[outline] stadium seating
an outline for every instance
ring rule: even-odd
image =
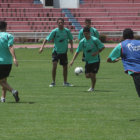
[[[76,26],[84,27],[84,22],[86,18],[90,18],[92,21],[92,26],[93,26],[98,29],[99,32],[119,32],[128,27],[132,28],[135,31],[140,31],[140,0],[119,0],[115,1],[111,0],[84,0],[80,3],[80,7],[76,9],[72,8],[65,11],[70,11],[71,15],[72,15],[71,18],[73,18],[76,20],[70,20],[70,17],[68,17],[64,11],[63,13],[64,9],[54,8],[45,8],[44,9],[43,4],[39,3],[40,4],[34,4],[34,0],[0,0],[0,20],[2,20],[7,21],[8,25],[8,31],[11,32],[50,32],[52,29],[57,27],[56,20],[57,22],[58,17],[63,17],[65,20],[66,27],[68,27],[73,32],[78,32],[80,28],[76,28]],[[73,22],[77,22],[81,24],[73,24]]]
[[[0,3],[33,3],[33,0],[0,0]]]
[[[67,16],[66,18],[64,13],[62,13],[62,10],[57,8],[43,8],[43,4],[34,4],[34,0],[0,0],[0,20],[2,20],[7,21],[8,25],[7,31],[10,32],[51,32],[49,31],[57,27],[56,20],[57,22],[58,17],[62,17],[66,19],[65,20],[66,27],[70,28],[73,31],[75,31],[75,27],[69,22]]]
[[[80,22],[82,27],[84,26],[84,22],[83,22],[85,18],[91,18],[92,22],[92,25],[102,32],[103,31],[121,31],[125,28],[129,28],[129,27],[136,31],[140,31],[139,24],[140,19],[139,15],[140,11],[140,1],[138,0],[119,0],[115,1],[111,0],[83,0],[85,1],[81,4],[79,9],[71,9],[72,14],[74,15],[76,19]]]

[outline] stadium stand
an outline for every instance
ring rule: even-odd
[[[79,9],[71,9],[71,12],[77,20],[78,20],[82,27],[84,26],[84,22],[83,22],[85,18],[91,18],[92,20],[93,26],[99,30],[100,31],[122,31],[122,29],[130,27],[131,28],[135,31],[139,31],[140,29],[139,22],[140,24],[140,1],[136,0],[114,0],[116,1],[108,0],[84,0],[84,3],[81,4]]]
[[[115,1],[109,0],[80,0],[80,8],[74,9],[67,9],[49,8],[44,7],[42,3],[38,2],[36,1],[38,0],[0,0],[0,20],[2,20],[7,21],[8,25],[8,32],[25,37],[30,34],[33,38],[33,32],[35,37],[37,37],[41,38],[53,29],[57,27],[56,22],[57,18],[62,16],[65,20],[66,27],[68,27],[73,33],[78,34],[78,32],[84,25],[84,20],[87,18],[91,18],[92,22],[92,26],[93,26],[98,29],[99,32],[111,36],[115,35],[116,36],[120,36],[123,29],[126,28],[132,28],[138,35],[140,31],[140,1],[138,0],[113,0]]]
[[[8,25],[8,32],[48,32],[54,28],[57,27],[56,22],[57,18],[60,17],[64,17],[66,22],[66,27],[68,27],[72,30],[75,31],[75,30],[74,26],[71,25],[71,21],[70,23],[66,17],[65,19],[65,15],[64,12],[63,14],[61,9],[47,8],[43,8],[43,5],[41,4],[34,4],[34,1],[32,0],[0,0],[0,20],[2,20],[7,21]]]
[[[80,24],[83,28],[85,18],[91,18],[92,22],[92,26],[93,26],[98,29],[99,32],[108,36],[113,37],[111,36],[120,37],[122,34],[122,30],[125,28],[132,28],[135,32],[136,35],[140,35],[140,7],[140,1],[138,0],[83,0],[81,4],[79,9],[68,9],[70,10],[72,14]]]

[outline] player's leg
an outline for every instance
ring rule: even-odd
[[[91,88],[94,89],[96,82],[96,74],[94,73],[90,73],[91,83]]]
[[[7,90],[11,92],[13,95],[17,103],[19,101],[18,92],[18,91],[13,89],[8,83],[7,81],[7,77],[8,77],[11,71],[12,65],[13,64],[9,64],[5,65],[0,65],[0,84],[2,87],[2,97],[4,97],[5,99],[6,93]]]
[[[94,91],[95,86],[96,82],[96,73],[97,73],[99,69],[99,64],[101,63],[97,62],[96,63],[86,64],[85,67],[85,72],[86,78],[90,78],[91,80],[91,87],[87,90],[90,91]]]
[[[68,63],[67,53],[59,55],[60,61],[60,65],[64,66],[63,67],[63,77],[64,83],[67,83],[67,79],[68,71],[67,67]]]
[[[55,86],[56,74],[57,67],[58,59],[58,54],[55,52],[53,52],[52,55],[52,83],[48,86],[50,87],[54,87]]]
[[[2,87],[2,89],[7,90],[11,92],[12,92],[13,89],[12,88],[7,82],[6,78],[2,78],[4,79],[0,79],[0,84]]]
[[[11,92],[13,95],[16,101],[16,102],[20,102],[19,101],[18,91],[13,89],[7,82],[7,78],[2,78],[4,79],[0,79],[0,84],[2,87],[3,91],[2,91],[5,96],[6,94],[6,92],[7,90]]]
[[[68,62],[67,53],[63,54],[61,54],[60,57],[60,65],[64,66],[63,67],[63,78],[64,82],[63,85],[66,86],[73,86],[73,85],[67,82],[68,72]]]
[[[140,74],[134,74],[133,77],[134,82],[138,96],[140,97]]]
[[[58,62],[56,60],[54,63],[53,61],[52,72],[52,80],[55,84],[56,75],[57,65]]]
[[[63,75],[64,83],[67,83],[67,78],[68,72],[67,65],[63,65]]]
[[[87,73],[85,74],[86,78],[90,78],[91,80],[91,87],[87,90],[90,91],[94,91],[94,89],[96,82],[96,73]]]
[[[2,91],[1,102],[5,102],[6,94],[7,89],[6,91],[6,89],[2,87]]]
[[[56,75],[57,63],[59,62],[55,61],[52,63],[52,83],[48,86],[50,87],[54,87],[55,85]]]
[[[6,64],[8,65],[4,64],[2,65],[0,65],[0,86],[1,84],[3,91],[4,89],[7,90],[12,91],[12,88],[10,86],[7,82],[7,77],[8,77],[10,73],[12,68],[12,64]]]

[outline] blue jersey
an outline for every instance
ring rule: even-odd
[[[130,39],[126,40],[121,43],[122,47],[122,60],[125,71],[126,72],[131,71],[135,73],[140,73],[140,41],[138,40],[128,40]]]

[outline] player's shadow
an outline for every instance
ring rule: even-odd
[[[5,103],[16,104],[35,104],[35,102],[29,101],[22,101],[16,102],[12,101],[14,102],[7,102]]]
[[[111,92],[116,92],[112,90],[95,90],[95,92],[108,92],[106,93]]]
[[[88,87],[86,86],[85,86],[75,85],[72,87]]]
[[[101,80],[109,79],[113,79],[111,78],[105,78],[99,77],[96,79],[103,79]]]
[[[75,85],[71,86],[67,86],[59,85],[61,86],[57,85],[59,86],[54,86],[57,87],[61,88],[62,86],[62,88],[66,87],[67,88],[80,87],[88,87],[86,86]]]
[[[131,122],[140,122],[140,119],[130,119],[132,120],[128,120]]]
[[[112,93],[116,91],[110,90],[95,90],[90,92],[86,90],[81,92],[87,92],[85,93],[89,92],[87,93],[93,93],[93,94],[97,92],[104,93],[110,93],[111,92]]]

